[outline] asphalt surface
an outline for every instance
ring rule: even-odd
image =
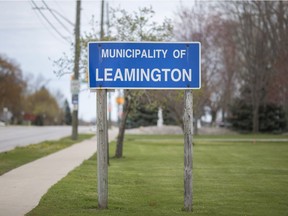
[[[18,146],[23,146],[31,144],[35,144],[47,140],[56,140],[61,138],[67,136],[71,135],[72,131],[71,126],[45,126],[41,127],[29,126],[7,126],[5,127],[0,127],[0,152],[3,152],[11,150]],[[79,126],[78,129],[78,133],[91,133],[90,127]]]

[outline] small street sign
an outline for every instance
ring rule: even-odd
[[[79,103],[79,99],[78,94],[73,94],[72,97],[72,103],[73,105],[77,105]]]
[[[70,88],[71,90],[71,94],[74,95],[79,94],[80,90],[80,81],[78,80],[71,80],[71,84]]]

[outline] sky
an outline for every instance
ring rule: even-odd
[[[68,55],[72,55],[74,51],[71,48],[71,42],[75,42],[73,33],[76,14],[76,1],[69,0],[63,1],[50,0],[40,1],[15,1],[11,0],[7,1],[0,0],[0,6],[1,10],[0,17],[0,55],[3,55],[17,63],[20,67],[24,76],[32,86],[43,85],[47,87],[54,95],[58,91],[62,93],[67,100],[71,103],[71,98],[70,85],[71,75],[64,75],[58,78],[52,71],[56,69],[52,62],[62,57],[64,52]],[[181,3],[186,7],[192,7],[194,0],[104,0],[109,3],[109,7],[115,8],[120,7],[125,9],[130,12],[135,11],[140,7],[151,6],[155,12],[155,21],[160,23],[165,18],[173,19]],[[89,91],[87,84],[82,84],[79,99],[79,118],[89,121],[96,118],[96,94]],[[100,10],[101,0],[94,0],[86,1],[82,0],[81,7],[81,35],[90,30],[92,26],[89,24],[93,15],[98,23],[100,19]],[[111,96],[112,108],[112,119],[117,120],[116,98],[118,93],[117,91]],[[46,10],[36,10],[35,7],[45,8],[45,3],[57,14],[62,14],[57,16],[62,23],[61,24]],[[39,12],[41,11],[47,19],[46,21]],[[61,18],[61,16],[65,17],[69,22]],[[47,20],[55,27],[55,30],[47,21]]]

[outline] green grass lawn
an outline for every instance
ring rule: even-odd
[[[246,134],[236,134],[218,135],[196,135],[195,138],[196,140],[209,139],[237,139],[241,140],[254,139],[270,139],[268,140],[275,139],[288,139],[288,134],[277,134],[279,135],[273,134],[265,134],[267,133],[255,134],[248,133]]]
[[[45,141],[38,144],[29,145],[24,147],[17,147],[14,149],[10,151],[0,153],[0,175],[4,174],[5,173],[22,165],[40,158],[70,146],[74,144],[82,141],[86,139],[90,138],[94,136],[93,134],[79,134],[78,139],[79,140],[71,140],[71,138],[70,137],[66,137],[59,140],[51,141]]]
[[[146,136],[128,135],[125,140],[124,151],[125,157],[121,159],[111,159],[109,170],[109,210],[97,210],[97,194],[96,157],[94,156],[73,171],[61,181],[50,189],[37,207],[27,215],[31,216],[42,215],[48,216],[78,215],[123,216],[133,215],[142,216],[209,215],[213,216],[217,215],[230,216],[237,215],[266,216],[281,216],[288,215],[288,143],[232,143],[228,144],[195,142],[194,151],[194,178],[193,182],[194,194],[194,211],[190,213],[182,211],[183,205],[183,142],[181,136]],[[113,156],[116,143],[112,143],[110,149]]]

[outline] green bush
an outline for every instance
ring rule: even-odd
[[[158,115],[158,108],[156,107],[150,107],[146,106],[143,104],[139,104],[135,109],[131,111],[131,112],[128,116],[127,122],[126,124],[126,128],[136,128],[142,126],[148,126],[157,125]]]
[[[286,131],[286,117],[284,109],[280,106],[275,104],[267,104],[259,107],[259,132],[269,132],[280,133]],[[232,116],[229,120],[231,123],[233,128],[240,131],[244,131],[248,132],[252,131],[252,125],[253,125],[252,121],[253,117],[252,106],[248,104],[243,100],[236,100],[233,105],[230,109]]]

